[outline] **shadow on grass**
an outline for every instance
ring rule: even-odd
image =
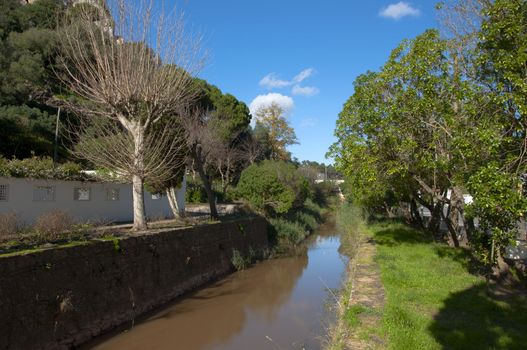
[[[444,304],[428,329],[444,349],[527,349],[527,307],[524,299],[517,297],[511,297],[506,299],[500,298],[500,301],[487,295],[485,283],[481,283],[468,289],[452,294],[445,300]]]
[[[483,275],[485,272],[485,266],[481,265],[482,264],[475,260],[469,249],[461,247],[455,248],[445,245],[438,245],[434,247],[436,255],[441,258],[444,258],[455,261],[461,265],[467,271],[471,274],[476,275]]]
[[[385,225],[380,224],[381,229],[375,232],[375,242],[381,246],[393,247],[403,244],[431,244],[436,255],[441,258],[455,261],[462,265],[468,272],[474,275],[481,275],[485,273],[484,267],[475,260],[468,248],[457,248],[451,247],[443,243],[434,243],[433,237],[425,232],[408,226],[403,224],[392,224]]]
[[[375,232],[375,240],[377,244],[391,247],[402,244],[416,244],[431,243],[432,239],[426,236],[423,232],[409,227],[402,224],[391,224],[385,228],[381,228]]]

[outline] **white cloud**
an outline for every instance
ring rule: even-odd
[[[392,4],[382,9],[379,13],[380,16],[393,19],[398,20],[406,16],[416,16],[420,15],[420,11],[417,9],[412,7],[409,3],[401,1],[397,3]]]
[[[308,78],[312,75],[313,75],[315,71],[313,68],[309,68],[302,71],[294,77],[292,83],[296,83],[297,84]]]
[[[260,80],[259,85],[264,86],[270,89],[273,88],[282,88],[291,85],[291,82],[285,80],[281,80],[276,73],[270,73],[264,77]]]
[[[279,77],[276,73],[270,73],[265,76],[260,80],[259,85],[265,87],[269,89],[278,88],[282,88],[290,86],[297,85],[311,76],[316,72],[313,68],[307,68],[299,73],[295,76],[294,76],[292,80],[284,80]]]
[[[260,95],[253,99],[253,100],[250,104],[249,108],[253,116],[255,116],[255,112],[260,108],[269,106],[273,103],[275,103],[283,109],[286,116],[290,114],[294,107],[294,102],[292,98],[278,93],[269,93],[264,95]]]
[[[299,95],[308,97],[316,95],[319,91],[319,89],[315,87],[311,86],[305,86],[295,85],[292,89],[292,94],[295,95]]]
[[[313,118],[306,118],[301,120],[300,126],[304,128],[308,128],[313,127],[317,124],[318,120],[319,119]]]

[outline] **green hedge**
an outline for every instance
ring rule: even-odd
[[[3,157],[0,157],[0,176],[5,177],[27,178],[44,179],[71,180],[85,180],[89,177],[81,172],[82,169],[80,165],[72,162],[68,162],[55,165],[50,157],[34,157],[22,159],[7,159]]]

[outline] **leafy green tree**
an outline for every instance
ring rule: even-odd
[[[222,190],[225,195],[229,184],[238,177],[242,169],[242,164],[237,156],[237,150],[242,148],[242,139],[248,136],[249,125],[251,117],[249,110],[245,104],[229,94],[223,94],[221,90],[203,80],[195,79],[194,84],[199,94],[192,107],[182,111],[182,126],[184,130],[188,151],[190,167],[199,174],[201,181],[206,192],[212,217],[217,217],[216,200],[213,187],[214,179],[220,178],[222,185]]]
[[[293,164],[280,161],[265,160],[258,164],[251,165],[243,171],[238,185],[237,190],[240,196],[248,201],[256,209],[270,215],[281,214],[287,213],[291,209],[301,207],[307,197],[309,190],[308,181],[304,178]]]
[[[475,231],[472,244],[479,258],[491,266],[496,263],[498,254],[503,248],[511,244],[518,233],[517,223],[525,217],[527,206],[520,179],[526,171],[527,133],[526,109],[527,105],[527,72],[525,68],[527,64],[527,0],[497,0],[487,3],[482,9],[482,21],[477,48],[479,74],[478,79],[481,85],[486,87],[488,95],[492,97],[493,112],[492,118],[499,121],[499,127],[495,128],[500,132],[501,138],[493,143],[495,156],[488,164],[483,164],[468,180],[467,186],[474,198],[474,202],[470,207],[470,215],[479,219],[479,225]]]
[[[527,121],[526,117],[527,109],[527,72],[525,68],[527,60],[527,0],[497,0],[483,10],[484,18],[480,31],[479,54],[480,79],[489,89],[494,96],[494,103],[500,107],[500,114],[506,117],[508,151],[504,158],[510,171],[525,172],[525,155],[527,151]]]
[[[339,117],[336,133],[339,140],[332,148],[338,167],[349,176],[358,199],[371,204],[383,202],[389,190],[396,199],[411,203],[412,217],[418,218],[417,204],[423,204],[433,214],[432,229],[437,230],[440,219],[447,223],[452,241],[457,246],[464,209],[463,189],[467,179],[479,165],[492,158],[496,152],[492,145],[501,141],[500,129],[484,110],[490,99],[477,85],[463,76],[458,66],[455,54],[449,51],[448,43],[440,38],[437,31],[429,30],[413,40],[404,42],[392,52],[390,58],[379,73],[367,73],[359,77],[355,84],[355,93],[348,101]],[[448,211],[443,210],[448,204]]]
[[[270,104],[272,105],[260,107],[256,112],[255,110],[256,123],[261,125],[260,127],[266,130],[268,134],[268,140],[271,152],[270,159],[288,161],[292,158],[286,147],[298,143],[294,130],[288,123],[284,116],[284,111],[282,107],[275,103]]]

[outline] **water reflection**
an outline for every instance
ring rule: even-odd
[[[326,226],[320,235],[313,236],[305,250],[295,257],[278,259],[264,262],[244,271],[236,273],[206,288],[189,295],[146,320],[129,331],[118,335],[97,345],[96,349],[247,349],[300,348],[312,349],[320,347],[317,336],[321,334],[322,327],[321,320],[324,310],[325,288],[319,280],[323,277],[331,288],[338,286],[344,264],[338,252],[338,239],[327,235],[328,231],[334,234],[333,226]]]

